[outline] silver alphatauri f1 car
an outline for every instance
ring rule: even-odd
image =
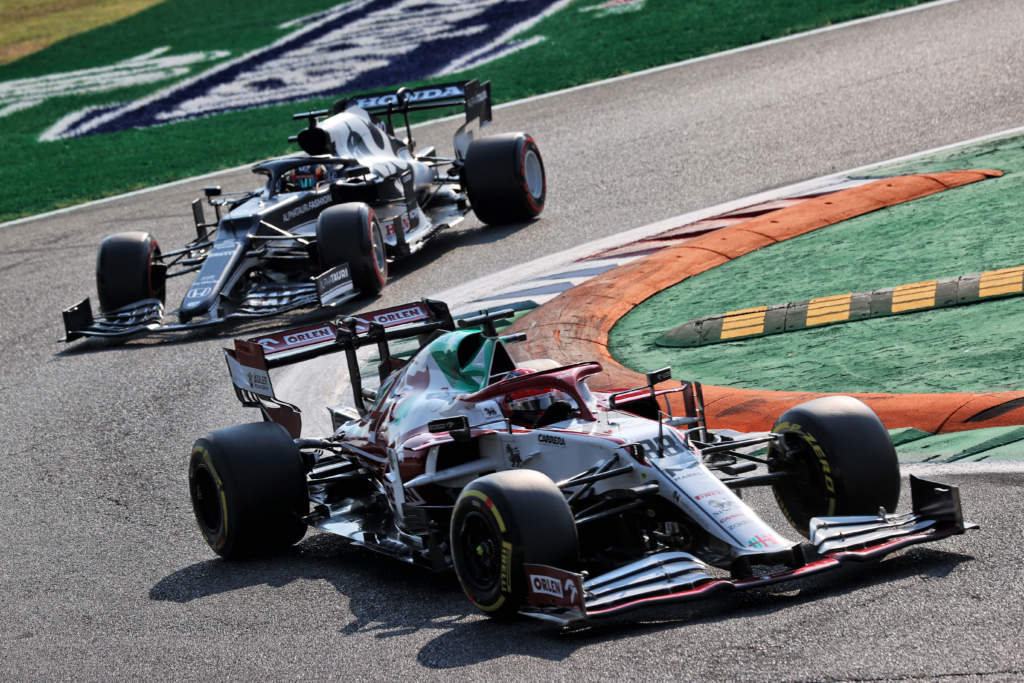
[[[85,336],[124,337],[156,330],[177,330],[215,324],[231,318],[269,316],[305,306],[335,306],[362,293],[374,295],[386,284],[389,262],[420,250],[439,230],[459,223],[470,209],[486,224],[526,222],[541,213],[546,199],[546,177],[538,145],[524,132],[473,138],[477,127],[491,122],[490,84],[473,81],[371,94],[336,101],[331,116],[324,110],[295,115],[309,124],[293,138],[306,153],[258,163],[252,171],[267,178],[260,189],[228,196],[217,187],[206,188],[206,198],[216,213],[215,221],[206,222],[201,198],[192,203],[197,236],[183,248],[163,253],[149,232],[111,234],[100,245],[97,264],[98,315],[94,315],[88,298],[64,311],[65,342]],[[454,157],[439,157],[433,148],[416,149],[408,119],[409,112],[463,106],[467,118],[454,135]],[[199,271],[176,313],[177,322],[164,321],[165,280]],[[396,136],[394,117],[404,120],[405,139]]]
[[[627,610],[795,579],[965,532],[957,488],[910,476],[912,510],[894,514],[900,488],[899,466],[887,431],[871,409],[849,396],[822,397],[786,410],[769,434],[707,429],[699,383],[665,391],[655,387],[669,376],[667,369],[648,374],[648,386],[609,395],[588,390],[587,379],[602,369],[595,361],[561,366],[547,359],[516,363],[505,346],[524,336],[500,337],[494,323],[512,312],[484,313],[454,323],[444,303],[424,301],[244,341],[226,351],[232,380],[242,404],[260,408],[266,421],[216,431],[195,443],[190,459],[189,484],[196,520],[211,549],[228,559],[276,550],[299,541],[309,525],[383,554],[435,570],[454,569],[469,600],[489,615],[523,614],[564,624],[621,613]],[[334,432],[319,438],[301,438],[298,410],[274,395],[269,369],[338,351],[345,355],[353,384],[354,408],[334,407]],[[764,521],[740,496],[743,488],[770,486],[787,519],[807,540],[796,542]],[[363,386],[356,353],[366,344],[378,347],[380,386],[373,392]],[[680,391],[686,415],[672,416],[667,397]],[[402,343],[416,346],[404,361],[390,347]]]

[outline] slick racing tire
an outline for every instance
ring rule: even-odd
[[[898,501],[900,488],[899,464],[893,444],[883,423],[871,409],[859,400],[848,396],[826,396],[796,406],[785,412],[771,430],[782,435],[782,443],[771,444],[768,454],[769,471],[794,473],[794,479],[773,486],[776,499],[782,511],[795,529],[806,537],[809,533],[809,521],[816,516],[876,515],[881,507],[892,513]]]
[[[309,507],[306,483],[306,470],[299,451],[287,431],[275,422],[244,424],[216,431],[196,441],[191,452],[189,471],[189,487],[195,518],[206,541],[217,554],[226,559],[235,559],[271,553],[291,546],[304,536],[307,526],[303,518]]]
[[[526,577],[523,570],[523,563],[540,563],[572,571],[576,569],[579,559],[577,531],[572,513],[562,493],[548,476],[536,471],[518,469],[498,472],[481,477],[466,485],[456,502],[451,521],[451,541],[453,565],[463,590],[476,607],[492,617],[504,617],[516,614],[526,595]]]
[[[108,236],[101,242],[97,258],[97,286],[99,303],[101,311],[111,311],[144,299],[156,298],[163,302],[165,298],[165,268],[160,261],[161,252],[158,243],[148,232],[127,232]]]
[[[463,180],[473,211],[482,222],[493,225],[523,222],[533,219],[543,211],[546,195],[546,177],[542,158],[536,143],[525,133],[511,133],[476,140],[471,143],[466,155]]]
[[[364,203],[352,202],[329,207],[320,214],[317,223],[317,247],[321,264],[324,270],[348,263],[354,285],[364,294],[373,295],[379,294],[387,282],[388,270],[385,245],[380,224],[372,208]]]

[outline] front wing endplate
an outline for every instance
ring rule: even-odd
[[[912,512],[899,515],[817,518],[811,521],[811,546],[804,562],[799,566],[743,579],[715,576],[716,571],[698,558],[686,552],[664,552],[651,555],[606,573],[585,580],[581,574],[550,568],[566,587],[569,577],[578,577],[583,587],[583,605],[552,602],[550,594],[554,592],[555,581],[539,583],[549,594],[539,600],[531,582],[527,582],[527,604],[520,610],[521,614],[566,625],[575,622],[612,616],[641,608],[708,597],[715,594],[793,580],[851,563],[879,559],[904,547],[938,540],[978,526],[963,522],[958,487],[928,481],[911,475],[910,479],[913,504]],[[525,565],[528,579],[534,565]]]

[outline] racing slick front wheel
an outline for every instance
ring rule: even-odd
[[[309,512],[305,468],[298,449],[285,429],[275,422],[244,424],[216,431],[196,441],[191,452],[189,470],[189,487],[195,518],[206,541],[217,554],[226,559],[235,559],[269,553],[291,546],[305,536],[306,524],[302,518]]]
[[[110,235],[103,240],[99,248],[96,271],[99,304],[102,311],[111,311],[141,300],[155,298],[163,302],[165,298],[165,269],[160,260],[161,253],[158,243],[148,232],[128,232]]]
[[[805,536],[809,534],[809,521],[816,516],[876,515],[881,507],[892,513],[899,499],[900,481],[898,460],[890,436],[878,416],[863,402],[848,396],[826,396],[796,406],[785,412],[776,422],[772,431],[781,435],[781,441],[771,445],[768,453],[769,471],[793,474],[789,480],[773,486],[776,499],[782,511],[795,529]]]
[[[453,565],[463,590],[475,606],[490,616],[502,617],[516,614],[526,595],[526,580],[523,563],[538,563],[572,571],[576,569],[579,559],[577,531],[572,513],[562,493],[549,477],[537,471],[517,469],[489,474],[472,481],[462,491],[455,505],[451,521],[451,544]]]
[[[474,140],[466,153],[463,181],[473,210],[480,220],[488,224],[504,224],[528,221],[540,214],[544,207],[546,196],[546,177],[543,162],[538,147],[531,137],[523,133],[511,133]]]
[[[385,245],[380,224],[372,208],[364,203],[352,202],[329,207],[320,214],[316,226],[317,246],[321,265],[325,270],[348,262],[353,284],[364,294],[378,295],[386,284],[388,273]]]

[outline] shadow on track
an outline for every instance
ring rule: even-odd
[[[925,581],[946,576],[973,557],[918,547],[877,564],[848,567],[792,583],[634,612],[614,619],[561,630],[552,625],[528,619],[492,620],[476,612],[464,597],[452,573],[434,575],[418,568],[384,559],[325,534],[315,534],[290,551],[274,557],[243,562],[206,561],[181,569],[163,579],[150,590],[150,600],[184,603],[255,586],[280,587],[298,579],[326,581],[348,599],[352,620],[338,630],[343,635],[367,635],[383,639],[426,631],[439,632],[418,653],[419,664],[434,669],[451,669],[491,661],[510,655],[523,655],[550,661],[564,661],[581,648],[603,642],[679,628],[704,628],[720,622],[769,615],[820,600],[840,597],[876,586],[916,579]]]

